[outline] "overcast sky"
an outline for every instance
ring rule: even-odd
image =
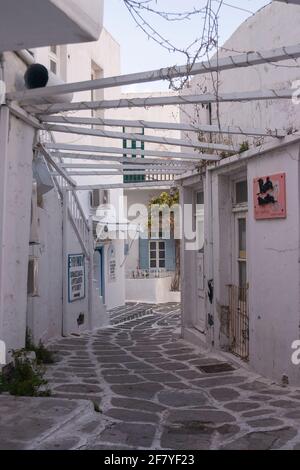
[[[122,0],[105,0],[105,15],[104,26],[121,45],[122,73],[128,73],[148,70],[185,63],[184,57],[177,53],[170,53],[146,37],[136,26]],[[238,8],[223,5],[220,12],[219,30],[220,44],[224,43],[242,22],[248,18],[252,13],[271,2],[268,0],[225,0],[223,2]],[[193,20],[181,22],[169,22],[160,20],[156,17],[150,18],[153,25],[169,39],[182,47],[187,46],[199,35],[203,25],[202,15],[197,15]],[[206,5],[206,0],[157,0],[157,7],[161,10],[176,11],[198,9]],[[166,90],[167,83],[160,83],[147,84],[128,88],[128,90]],[[250,12],[242,11],[237,8],[248,10]],[[216,7],[218,0],[214,0]]]

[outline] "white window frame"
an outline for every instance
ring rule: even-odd
[[[244,212],[242,211],[248,212],[248,205],[249,201],[245,202],[237,203],[236,192],[236,185],[241,182],[247,181],[247,177],[245,174],[245,176],[237,178],[232,180],[232,208],[233,212]]]
[[[194,191],[194,198],[193,210],[194,222],[193,229],[196,234],[196,238],[197,250],[199,253],[203,253],[204,251],[205,237],[205,195],[204,188],[200,190],[198,189]],[[200,223],[203,224],[203,241],[202,246],[200,246],[198,234],[199,234],[199,229]],[[203,194],[203,198],[204,202],[202,206],[203,206],[203,209],[198,208],[197,199],[198,194]]]
[[[90,208],[94,210],[96,210],[101,206],[109,205],[110,203],[110,191],[105,189],[93,189],[89,194],[89,198]]]
[[[49,70],[53,73],[58,76],[60,75],[60,50],[59,46],[50,46],[49,49]],[[51,62],[55,63],[56,65],[56,72],[53,72],[51,69]],[[52,50],[52,48],[55,48],[55,51]]]
[[[247,175],[244,174],[232,179],[232,284],[239,286],[239,263],[246,263],[247,281],[248,286],[248,267],[247,250],[246,246],[246,258],[240,258],[239,245],[239,219],[245,219],[246,223],[246,245],[248,242],[247,238],[248,230],[248,202],[237,203],[236,192],[236,187],[237,183],[247,180]]]
[[[149,265],[150,269],[166,269],[166,242],[163,240],[150,240],[149,243]],[[156,256],[154,259],[151,255],[152,252],[156,251]],[[160,256],[160,252],[164,250],[164,256],[162,259]],[[151,261],[155,261],[156,265],[157,266],[151,266]],[[160,261],[164,261],[164,266],[160,266]],[[152,244],[156,244],[155,250],[153,249],[152,248]],[[162,249],[160,248],[160,244],[164,244],[164,248]]]
[[[104,77],[104,71],[102,67],[93,60],[91,62],[91,79],[92,81],[100,79]],[[104,100],[105,96],[105,93],[103,89],[98,89],[100,90],[91,90],[91,102]],[[91,110],[91,117],[99,118],[104,119],[105,111],[103,110]],[[97,125],[97,126],[93,125],[90,127],[95,128],[96,126],[99,130],[104,128],[104,126]]]

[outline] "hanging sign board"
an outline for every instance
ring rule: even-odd
[[[267,176],[262,176],[254,179],[254,186],[253,190],[254,202],[254,212],[256,220],[287,218],[286,199],[286,174],[284,173]]]
[[[108,250],[108,273],[109,281],[112,282],[116,281],[116,275],[117,275],[116,271],[117,267],[116,260],[116,256],[115,247],[111,244]]]
[[[68,255],[68,283],[69,299],[69,303],[84,299],[85,297],[85,254],[79,254],[75,255]]]

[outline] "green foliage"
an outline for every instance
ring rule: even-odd
[[[18,351],[12,351],[12,354],[14,362],[7,372],[0,374],[0,393],[7,392],[15,396],[35,397],[50,396],[50,391],[46,389],[47,382],[44,378],[45,371],[43,367],[38,364],[37,361],[31,360],[26,356],[26,350],[20,350]]]
[[[26,331],[25,346],[26,351],[33,351],[35,347],[35,346],[32,339],[32,335],[29,329],[27,327]]]
[[[222,151],[220,154],[221,159],[224,159],[230,157],[232,154],[229,152]]]
[[[53,353],[46,348],[42,342],[43,341],[40,341],[38,347],[35,348],[35,351],[37,359],[38,364],[53,364],[54,362],[54,360]]]
[[[171,207],[174,205],[179,203],[179,191],[176,190],[176,192],[169,192],[171,193],[164,192],[162,193],[158,196],[151,199],[149,204],[152,205],[168,205],[166,206]]]
[[[239,154],[240,152],[240,154],[248,150],[249,150],[249,143],[248,141],[244,141],[240,146]]]
[[[26,351],[31,351],[35,352],[38,365],[39,364],[53,364],[54,360],[53,353],[47,349],[44,345],[42,341],[40,341],[38,346],[36,346],[33,342],[31,333],[29,329],[27,329],[26,332],[26,345],[25,347]]]
[[[151,206],[156,205],[163,206],[167,206],[170,208],[175,205],[179,204],[180,200],[180,194],[178,190],[168,192],[163,192],[157,197],[152,198],[149,203],[149,213],[148,224],[150,230],[152,221],[151,218]],[[175,275],[171,287],[171,291],[177,292],[180,288],[180,240],[175,240],[175,254],[176,262]],[[170,223],[171,232],[171,236],[174,237],[175,224],[174,215],[171,209],[169,224]]]

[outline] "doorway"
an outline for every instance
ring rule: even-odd
[[[104,247],[99,247],[95,250],[94,255],[94,281],[99,291],[99,295],[103,300],[104,305],[105,303],[105,272],[104,265],[105,267],[104,258]]]
[[[196,247],[197,251],[196,260],[196,279],[197,301],[197,313],[196,324],[195,326],[201,333],[206,334],[206,296],[205,285],[204,262],[204,216],[205,212],[204,199],[204,190],[200,191],[196,191],[194,195],[194,227],[196,234]]]
[[[247,361],[249,358],[249,323],[248,300],[248,286],[247,263],[247,220],[248,212],[247,181],[241,181],[235,184],[235,197],[233,206],[232,223],[232,282],[229,288],[229,348],[232,353]]]

